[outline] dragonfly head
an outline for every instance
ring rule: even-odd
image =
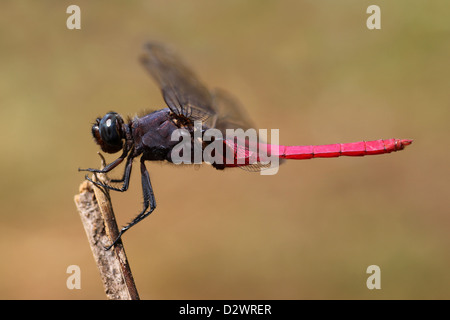
[[[114,112],[109,112],[102,118],[97,118],[95,122],[92,127],[92,134],[96,142],[101,148],[104,152],[109,153],[115,153],[119,151],[123,148],[123,142],[122,140],[126,138],[124,127],[124,122],[121,116]]]

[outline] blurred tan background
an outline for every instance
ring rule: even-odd
[[[371,157],[291,161],[282,166],[276,176],[264,176],[239,170],[219,172],[210,167],[195,168],[147,163],[159,208],[123,238],[141,299],[450,299],[449,124],[450,25],[448,1],[259,1],[158,1],[2,1],[0,5],[0,115],[2,132],[0,166],[0,299],[105,299],[103,290],[73,198],[84,176],[77,168],[99,166],[98,149],[90,135],[91,122],[111,110],[132,116],[144,109],[158,109],[165,106],[158,88],[137,61],[143,42],[153,38],[173,46],[209,87],[223,87],[238,97],[260,128],[279,128],[282,145],[348,142],[396,137],[414,139],[414,144],[403,152]],[[140,211],[142,204],[139,170],[134,169],[130,190],[124,194],[113,193],[113,202],[119,225],[125,224]],[[381,30],[366,29],[366,8],[373,3],[381,6]],[[66,29],[66,7],[73,3],[81,7],[81,30]],[[373,263],[381,268],[381,290],[366,289],[366,268]],[[81,267],[81,290],[66,289],[67,267],[74,264]]]

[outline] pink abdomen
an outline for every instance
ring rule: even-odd
[[[345,156],[360,156],[382,154],[402,150],[406,146],[412,143],[412,140],[390,139],[385,140],[363,141],[352,143],[321,145],[299,146],[279,146],[279,157],[285,159],[300,159],[323,158]]]

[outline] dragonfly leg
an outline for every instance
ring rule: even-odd
[[[151,183],[149,174],[145,166],[143,159],[141,157],[141,170],[142,186],[144,202],[143,210],[127,225],[121,229],[117,238],[113,242],[110,246],[106,247],[105,250],[108,250],[116,244],[124,233],[133,226],[135,225],[152,213],[156,207],[156,202],[153,191]],[[150,207],[150,210],[147,209]]]
[[[78,171],[85,171],[97,173],[106,173],[110,171],[116,167],[121,163],[123,162],[127,155],[129,150],[128,148],[124,148],[122,155],[118,158],[109,164],[107,165],[102,169],[98,169],[90,168],[84,169],[78,168]]]
[[[114,179],[110,181],[113,182],[123,182],[123,184],[121,188],[117,188],[109,185],[94,181],[88,177],[88,175],[85,176],[86,179],[96,185],[96,186],[105,188],[116,191],[123,192],[127,190],[129,186],[130,176],[131,175],[132,163],[132,162],[134,158],[130,153],[130,155],[127,159],[127,160],[124,171],[123,176],[121,179]]]

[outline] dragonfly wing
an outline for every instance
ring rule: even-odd
[[[212,93],[213,96],[214,106],[217,111],[217,119],[214,127],[222,132],[224,138],[226,138],[226,129],[241,129],[245,131],[249,129],[255,129],[257,141],[250,142],[252,141],[237,140],[236,143],[231,143],[228,147],[232,146],[233,152],[237,160],[239,158],[244,161],[249,155],[258,150],[256,145],[265,143],[258,134],[257,129],[251,120],[246,111],[234,97],[227,92],[221,89],[215,89]],[[253,172],[257,172],[271,167],[270,163],[262,163],[258,161],[253,162],[253,163],[241,166],[237,166],[241,169]]]
[[[253,123],[250,119],[245,109],[241,105],[236,98],[227,92],[221,89],[214,89],[212,92],[214,107],[217,112],[217,119],[214,125],[214,127],[220,130],[225,136],[226,132],[226,129],[243,129],[244,131],[252,128],[256,130],[256,128]]]
[[[248,129],[256,129],[244,109],[240,105],[237,100],[225,91],[218,89],[210,91],[201,83],[193,72],[170,50],[161,44],[151,42],[144,45],[145,53],[141,59],[142,64],[149,72],[162,90],[163,97],[170,110],[175,114],[181,117],[185,117],[194,121],[199,120],[203,121],[206,127],[219,129],[225,139],[226,136],[226,129],[242,129],[245,131]],[[258,171],[266,167],[258,162],[239,167],[251,171]],[[249,147],[248,143],[244,142],[238,146],[237,154],[249,154]]]
[[[199,120],[205,121],[207,119],[214,118],[216,114],[213,104],[213,100],[210,91],[204,86],[201,83],[193,72],[170,50],[161,44],[151,42],[144,45],[145,54],[141,57],[141,63],[149,72],[162,90],[163,97],[166,103],[173,113],[177,115],[186,117],[194,121]]]

